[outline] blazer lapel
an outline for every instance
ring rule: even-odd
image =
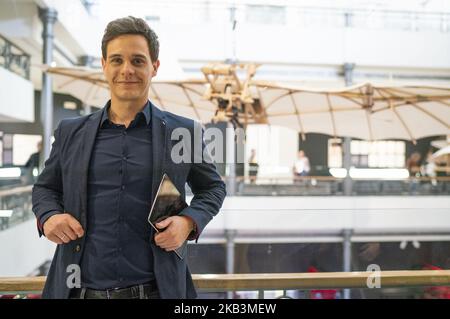
[[[92,114],[86,122],[84,129],[84,140],[82,145],[81,158],[81,171],[80,182],[81,210],[81,214],[83,222],[86,222],[87,202],[87,188],[88,174],[89,164],[91,156],[97,133],[101,119],[105,111],[106,107],[101,110]]]
[[[151,119],[152,123],[152,150],[153,154],[152,158],[153,162],[152,179],[152,200],[154,199],[162,177],[164,172],[164,167],[166,147],[167,125],[165,118],[164,113],[151,103],[152,111],[152,115]]]

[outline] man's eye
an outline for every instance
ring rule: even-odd
[[[112,60],[111,58],[111,63],[115,63],[116,64],[121,63],[121,59],[119,58],[113,58]]]
[[[134,59],[133,62],[134,64],[139,65],[143,64],[145,62],[141,59]]]

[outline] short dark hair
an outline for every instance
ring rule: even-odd
[[[158,60],[159,52],[159,44],[158,37],[156,34],[142,18],[136,18],[132,16],[121,18],[109,22],[105,30],[102,40],[102,56],[106,61],[107,51],[107,46],[108,42],[121,35],[134,34],[141,35],[145,37],[147,41],[151,59],[153,63]]]

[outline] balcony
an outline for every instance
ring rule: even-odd
[[[32,82],[29,80],[30,76],[30,56],[3,37],[0,36],[0,66],[0,82],[4,84],[3,88],[0,92],[0,122],[34,122],[34,88]]]

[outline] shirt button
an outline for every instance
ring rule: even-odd
[[[124,160],[126,161],[128,158],[127,156],[124,156],[123,159]]]
[[[123,135],[127,135],[127,132],[125,131],[123,131]]]
[[[125,185],[122,185],[121,188],[123,191],[125,189]]]
[[[81,247],[78,243],[78,246],[77,244],[74,250],[76,251],[74,252],[80,252],[81,251]]]

